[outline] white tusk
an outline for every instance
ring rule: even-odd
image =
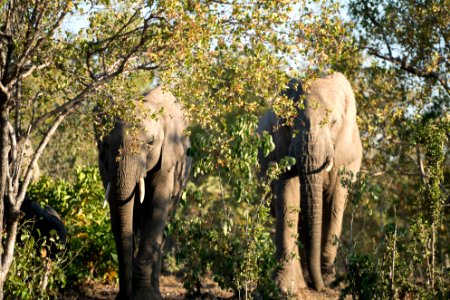
[[[105,197],[103,205],[103,208],[105,208],[109,197],[111,186],[110,182],[108,182],[107,188],[105,193]]]
[[[140,199],[140,203],[143,203],[145,195],[145,181],[143,177],[142,177],[139,182],[139,189]]]
[[[326,168],[326,172],[332,171],[331,170],[333,166],[334,162],[334,161],[332,158],[331,160],[328,164]]]

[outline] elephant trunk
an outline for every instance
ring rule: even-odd
[[[302,222],[305,229],[304,231],[305,235],[303,239],[306,252],[308,269],[312,283],[314,289],[320,291],[324,286],[321,271],[321,244],[322,226],[323,204],[323,173],[324,165],[330,159],[324,151],[324,146],[318,141],[314,137],[310,138],[313,142],[306,144],[300,159],[299,166],[301,182],[300,186]]]
[[[130,299],[132,296],[132,283],[133,253],[133,211],[136,183],[136,176],[129,170],[135,170],[137,164],[135,159],[126,157],[122,157],[120,161],[116,163],[114,170],[111,174],[109,185],[110,187],[109,199],[112,230],[114,235],[118,257],[119,265],[119,269],[120,289],[118,299]]]
[[[301,208],[303,223],[305,226],[305,236],[304,238],[307,257],[307,264],[313,288],[319,291],[324,287],[321,271],[321,244],[322,222],[323,201],[322,190],[323,178],[318,174],[304,176],[304,177],[301,181],[301,196],[302,194]]]

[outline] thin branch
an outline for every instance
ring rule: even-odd
[[[10,97],[10,93],[8,89],[0,82],[0,90],[6,95],[9,100]]]
[[[64,8],[61,9],[62,12],[54,23],[50,26],[50,30],[46,33],[41,29],[39,29],[39,25],[41,21],[42,17],[44,13],[44,9],[41,9],[38,18],[37,22],[33,24],[35,29],[34,34],[31,39],[28,39],[25,47],[23,53],[19,57],[16,64],[15,73],[14,77],[17,79],[22,74],[29,74],[23,77],[25,77],[31,74],[34,70],[28,70],[24,71],[23,66],[28,57],[32,54],[37,52],[43,41],[47,40],[44,35],[48,38],[52,37],[57,28],[60,28],[64,19],[68,12],[67,10],[69,1],[67,1]],[[47,67],[50,63],[47,62],[37,67],[39,69]],[[46,6],[46,2],[44,0],[44,7]],[[38,34],[41,33],[42,35]]]
[[[21,80],[27,77],[32,74],[35,70],[40,70],[45,68],[51,65],[51,63],[50,62],[46,62],[42,64],[37,66],[38,65],[31,65],[30,67],[29,65],[27,70],[22,70],[23,73],[19,74],[18,75],[15,79],[10,82],[11,87],[13,85],[20,80]]]
[[[97,49],[98,52],[101,52],[107,50],[109,46],[112,42],[117,40],[118,38],[127,37],[128,37],[133,34],[140,31],[143,27],[144,26],[141,26],[127,32],[123,32],[130,24],[136,20],[136,18],[140,12],[140,10],[136,10],[126,23],[111,36],[102,40],[96,41],[91,43],[90,46],[94,46],[99,45],[106,43],[107,44],[102,47]]]
[[[30,124],[33,124],[34,120],[35,120],[36,110],[35,104],[37,99],[42,95],[42,92],[40,91],[35,94],[35,96],[30,100],[29,100],[30,102],[28,103],[32,109],[31,118]],[[27,135],[29,134],[30,128],[28,128],[28,132]]]
[[[17,163],[17,143],[15,131],[13,127],[10,123],[11,122],[7,122],[8,131],[9,135],[9,152],[11,156],[11,160],[13,163],[13,174],[12,177],[10,173],[11,169],[12,168],[8,165],[6,172],[7,172],[8,190],[9,199],[8,199],[11,204],[12,202],[12,197],[14,189],[14,184],[13,184],[15,176],[16,176],[16,171],[20,171],[20,165],[18,168]]]
[[[145,70],[149,71],[159,69],[160,67],[160,65],[156,65],[153,63],[150,63],[146,64],[138,65],[138,66],[134,68],[137,70]]]
[[[373,14],[369,11],[369,6],[368,8],[367,2],[363,2],[366,13],[366,14],[371,22],[375,26],[380,30],[383,37],[383,40],[388,50],[389,56],[392,57],[392,50],[388,41],[387,34],[386,36],[385,30],[379,22],[374,18]]]
[[[7,274],[10,268],[13,258],[14,247],[15,245],[17,233],[18,222],[16,221],[14,222],[9,222],[8,226],[7,227],[6,240],[6,244],[4,250],[4,255],[1,262],[2,263],[1,267],[0,280],[0,285],[4,285],[3,284],[6,279]]]
[[[424,185],[426,182],[426,176],[423,164],[423,161],[421,156],[420,149],[419,145],[417,143],[416,148],[416,152],[418,168],[421,180]]]
[[[31,17],[28,21],[27,31],[25,35],[25,40],[26,42],[24,47],[24,51],[19,60],[19,66],[21,62],[24,62],[21,60],[27,57],[31,50],[32,45],[38,38],[39,33],[40,31],[39,29],[44,12],[44,10],[39,8],[39,1],[35,1],[35,6],[33,7],[33,11]]]
[[[424,69],[417,68],[413,66],[407,64],[406,61],[399,58],[388,55],[381,54],[378,50],[373,48],[367,47],[369,54],[373,55],[379,58],[390,62],[396,65],[401,69],[407,72],[417,76],[430,79],[434,79],[438,80],[448,94],[450,95],[450,88],[449,84],[446,79],[441,76],[436,72],[432,71],[428,71]]]
[[[106,80],[101,81],[93,82],[75,97],[71,100],[43,115],[36,119],[31,125],[32,130],[38,129],[40,125],[50,118],[63,112],[70,110],[81,103],[81,102],[85,100],[89,93],[93,91],[101,84]]]
[[[53,136],[57,129],[64,119],[70,112],[68,109],[57,116],[53,123],[44,136],[44,137],[34,154],[30,163],[27,168],[24,179],[19,190],[16,201],[15,206],[16,209],[20,209],[20,205],[21,205],[25,197],[26,190],[30,182],[33,172],[37,165],[37,162],[42,154],[44,150],[51,138]]]

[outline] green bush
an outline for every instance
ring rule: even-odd
[[[353,298],[366,299],[448,299],[450,281],[445,257],[450,252],[447,245],[449,220],[445,210],[448,200],[445,177],[445,160],[448,142],[448,134],[450,127],[450,119],[446,118],[430,120],[425,118],[412,120],[408,123],[413,141],[411,147],[421,159],[421,174],[412,180],[397,182],[403,179],[394,176],[372,177],[360,174],[355,178],[346,178],[342,183],[350,188],[349,198],[348,221],[347,230],[343,230],[341,253],[344,255],[344,267],[346,272],[344,276],[345,287],[342,291],[342,297],[351,294]],[[371,229],[378,226],[382,226],[380,231]]]
[[[56,297],[60,287],[64,287],[66,283],[66,276],[63,267],[67,261],[67,254],[60,243],[56,246],[62,251],[58,253],[50,260],[45,249],[49,242],[54,242],[58,237],[55,232],[50,238],[40,237],[36,240],[34,236],[31,234],[34,221],[28,221],[21,225],[18,231],[18,241],[13,262],[10,271],[10,275],[5,284],[5,293],[6,299],[48,299]]]
[[[68,239],[67,243],[66,258],[67,262],[64,267],[67,277],[67,282],[75,283],[89,279],[94,279],[112,282],[118,280],[117,265],[117,258],[113,236],[110,229],[109,214],[108,208],[102,208],[104,196],[104,191],[97,167],[84,167],[75,169],[75,179],[73,183],[62,180],[54,181],[48,177],[44,177],[30,187],[28,194],[32,199],[37,201],[43,205],[50,205],[60,214],[66,226]]]
[[[220,145],[209,136],[213,133],[194,129],[191,138],[192,145],[191,152],[195,162],[190,182],[181,200],[181,207],[178,212],[176,220],[169,226],[169,231],[178,241],[176,254],[177,262],[185,267],[184,285],[189,292],[198,296],[200,292],[202,278],[210,277],[223,289],[231,289],[236,295],[246,299],[256,292],[265,298],[277,298],[277,291],[272,278],[272,273],[276,267],[275,248],[270,235],[270,228],[273,219],[270,215],[269,194],[270,189],[266,182],[258,179],[259,166],[257,159],[258,149],[272,147],[268,136],[259,136],[255,133],[257,118],[249,114],[236,117],[230,116],[223,125],[225,129],[220,129],[212,134],[220,136]],[[272,166],[279,171],[283,166]]]

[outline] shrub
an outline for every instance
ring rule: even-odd
[[[66,276],[63,267],[67,260],[67,256],[61,244],[56,244],[61,251],[57,253],[50,259],[45,249],[47,244],[55,241],[58,237],[55,232],[50,238],[40,237],[36,240],[34,236],[31,234],[34,221],[28,221],[21,225],[18,231],[18,241],[15,254],[8,279],[5,284],[5,295],[7,299],[11,298],[16,299],[44,299],[55,298],[60,287],[64,287],[66,283]]]
[[[43,204],[52,206],[61,216],[66,226],[68,238],[66,256],[67,263],[64,267],[69,283],[75,283],[89,279],[97,279],[105,281],[114,281],[118,280],[117,265],[117,258],[113,236],[110,229],[109,214],[108,208],[102,208],[104,196],[104,191],[97,167],[81,167],[75,169],[75,179],[73,183],[62,180],[54,181],[48,177],[44,177],[30,187],[28,193],[31,198]]]

